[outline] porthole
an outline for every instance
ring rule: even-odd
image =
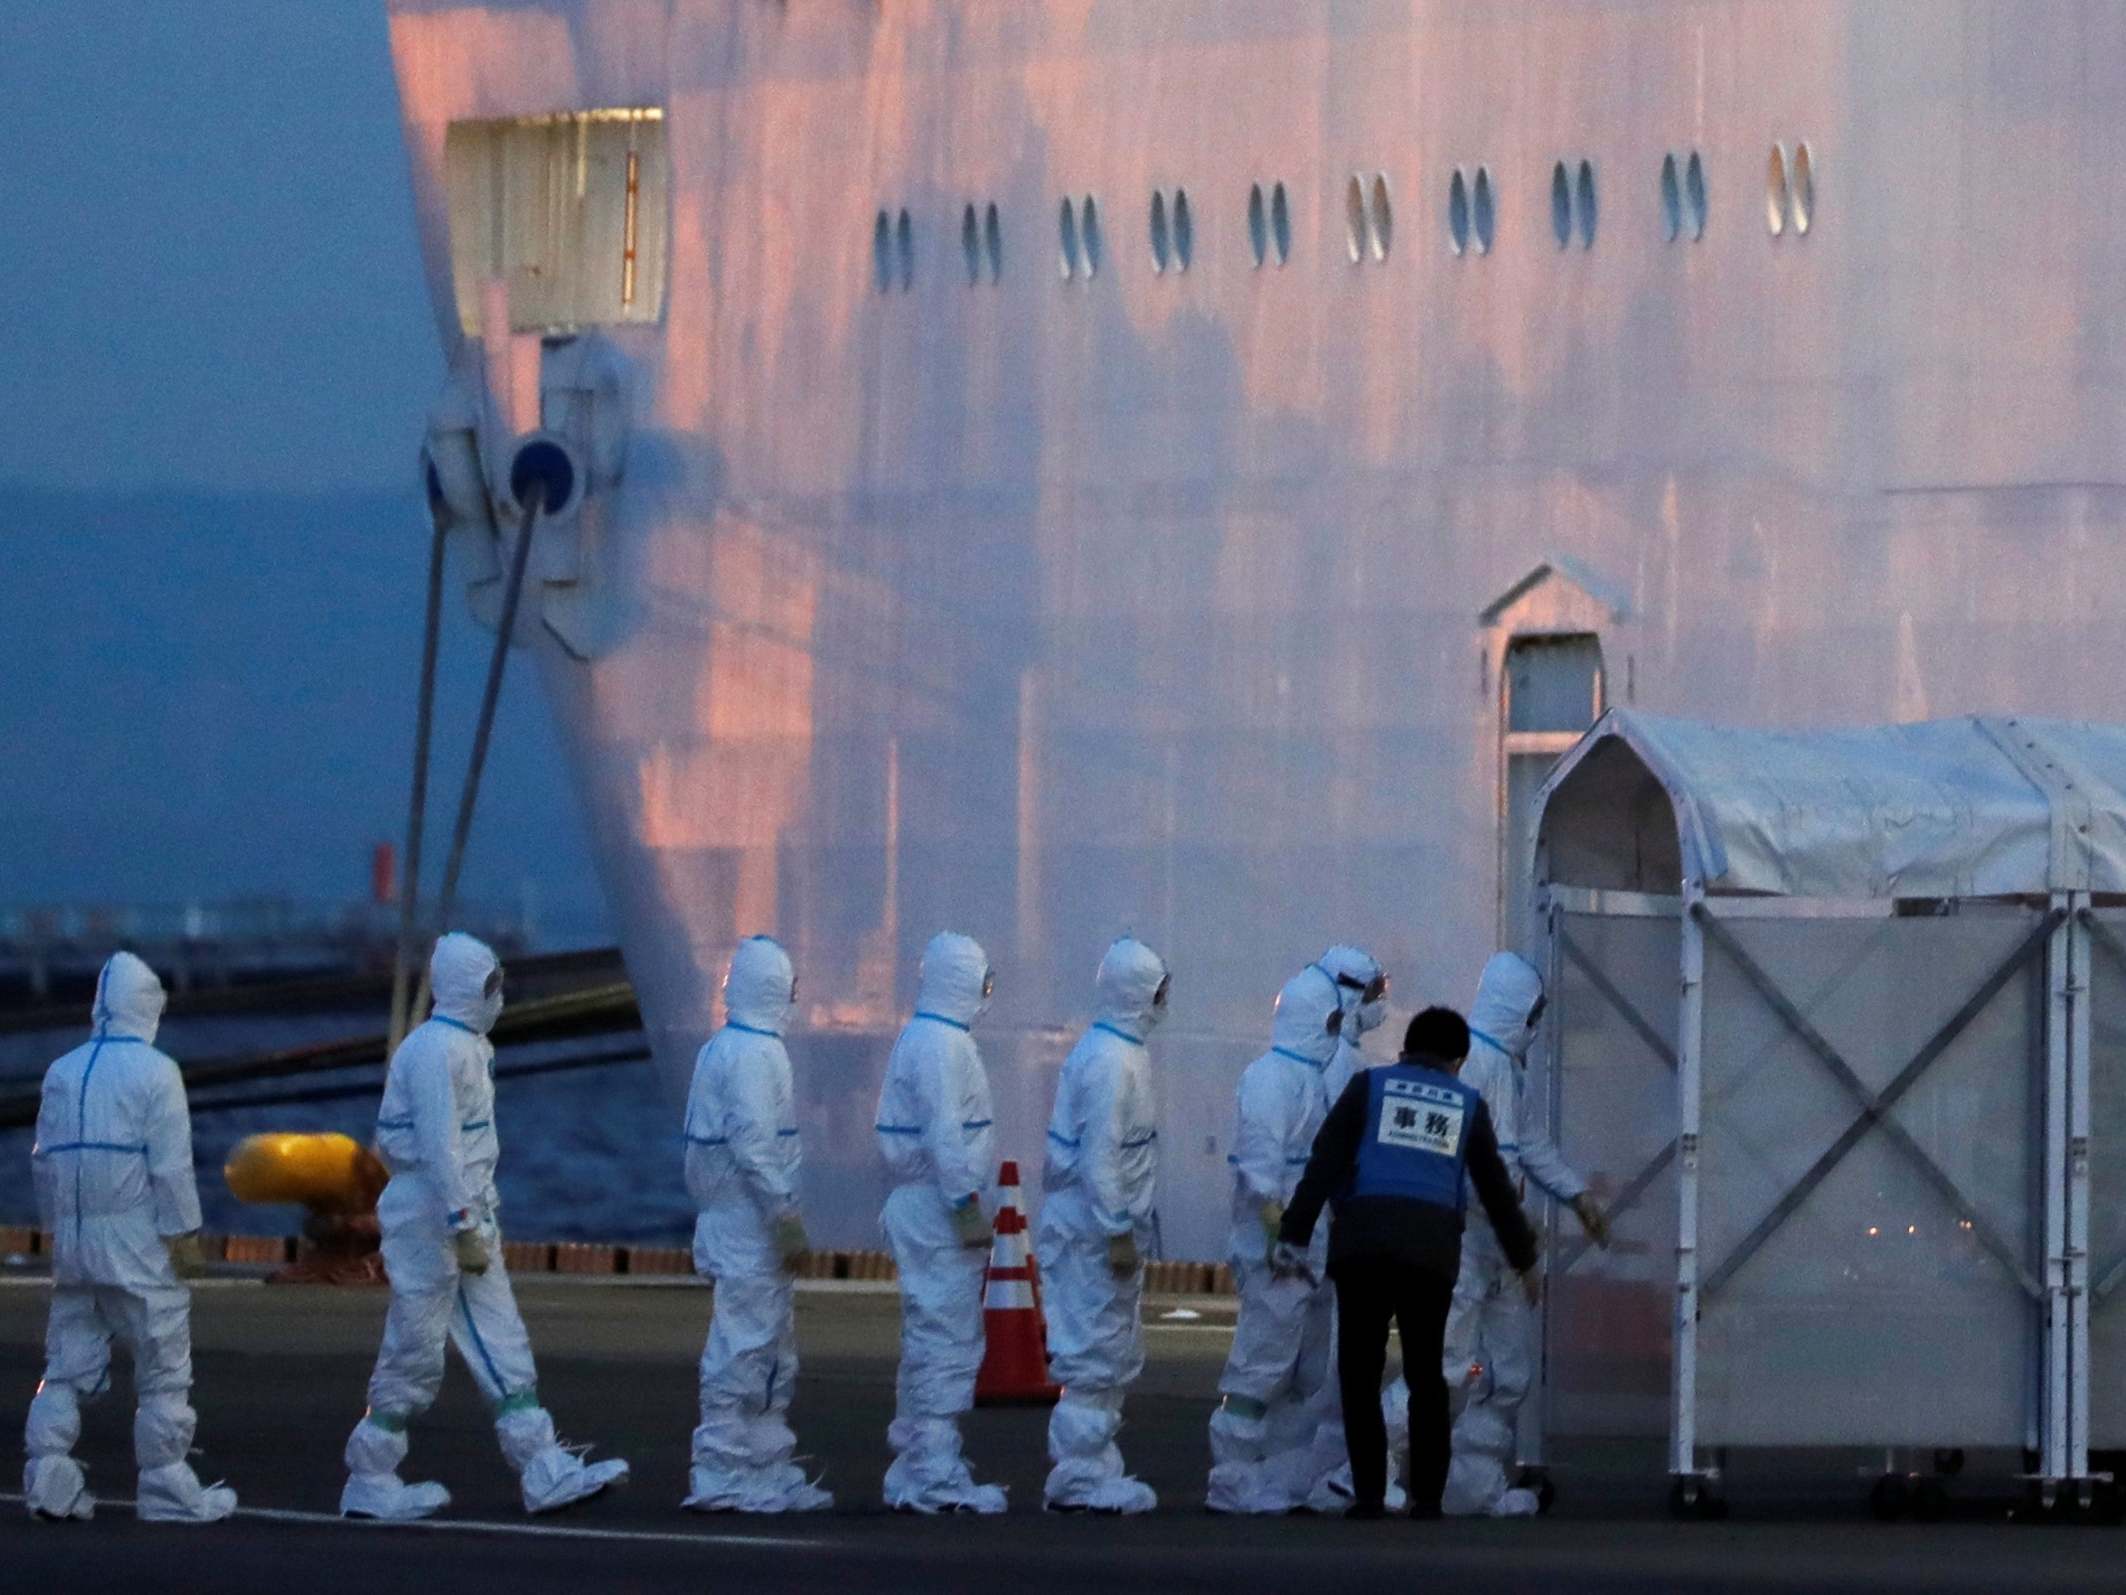
[[[915,257],[912,223],[910,212],[903,208],[899,213],[896,231],[896,239],[900,289],[904,292],[911,290],[914,273]]]
[[[1172,221],[1172,237],[1176,269],[1185,273],[1192,263],[1193,249],[1193,223],[1189,199],[1184,189],[1176,189],[1171,209]]]
[[[1813,223],[1814,202],[1813,159],[1810,147],[1805,141],[1795,147],[1791,171],[1791,226],[1796,236],[1809,234]]]
[[[1584,159],[1579,163],[1577,177],[1577,216],[1579,236],[1583,250],[1592,249],[1598,228],[1598,203],[1595,173],[1590,161]]]
[[[1554,167],[1551,189],[1551,216],[1554,236],[1561,251],[1569,245],[1573,231],[1572,193],[1565,163],[1560,160]]]
[[[1059,214],[1060,273],[1063,280],[1068,283],[1075,277],[1079,268],[1080,248],[1075,206],[1067,197],[1061,203]]]
[[[1366,201],[1363,180],[1355,175],[1350,178],[1347,188],[1346,220],[1347,224],[1347,254],[1349,262],[1354,265],[1361,263],[1366,251]]]
[[[1693,151],[1689,158],[1685,174],[1685,195],[1690,235],[1694,242],[1703,239],[1707,227],[1708,213],[1707,181],[1699,152]]]
[[[1457,255],[1465,254],[1470,244],[1470,209],[1467,180],[1463,171],[1457,167],[1450,180],[1448,211],[1450,249]]]
[[[1102,234],[1095,200],[1087,195],[1082,202],[1080,229],[1085,273],[1088,280],[1096,276],[1101,266],[1103,255]]]
[[[992,201],[986,208],[984,227],[984,239],[990,282],[994,284],[1000,281],[1003,258],[1003,251],[999,207]]]
[[[1262,187],[1259,183],[1251,186],[1248,207],[1248,226],[1253,263],[1258,270],[1265,262],[1267,251],[1267,231],[1266,208]]]
[[[1170,240],[1166,202],[1163,194],[1155,190],[1150,202],[1149,229],[1154,272],[1163,275],[1168,266],[1170,253]]]
[[[1495,207],[1490,176],[1487,167],[1480,166],[1477,170],[1471,193],[1471,217],[1475,249],[1481,254],[1488,254],[1494,243],[1495,225]]]
[[[1376,174],[1373,184],[1369,242],[1373,258],[1378,262],[1384,262],[1391,251],[1393,239],[1393,213],[1390,191],[1384,174]]]
[[[1774,238],[1781,236],[1785,231],[1789,199],[1789,189],[1786,151],[1783,144],[1775,142],[1769,154],[1766,183],[1766,217],[1768,229]]]
[[[1682,222],[1682,197],[1676,157],[1671,153],[1665,156],[1660,175],[1660,188],[1665,241],[1673,243],[1680,237]]]
[[[874,256],[875,287],[880,294],[890,291],[893,277],[891,221],[885,209],[877,213],[873,240]]]
[[[962,243],[969,286],[978,286],[981,279],[981,246],[979,222],[974,204],[968,203],[963,211]]]
[[[1270,209],[1270,230],[1276,263],[1280,268],[1288,262],[1291,249],[1291,225],[1285,184],[1278,182],[1273,186]]]

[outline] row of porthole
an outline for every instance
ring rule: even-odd
[[[1767,225],[1772,237],[1777,238],[1790,231],[1797,237],[1806,236],[1812,228],[1815,206],[1814,161],[1810,146],[1804,141],[1796,144],[1790,158],[1784,143],[1774,143],[1769,157],[1767,179]]]
[[[1767,223],[1772,236],[1805,236],[1813,226],[1815,207],[1814,158],[1807,142],[1788,150],[1784,143],[1773,145],[1767,176]],[[1487,166],[1455,169],[1448,180],[1448,245],[1455,255],[1487,255],[1496,244],[1497,190]],[[1666,242],[1703,240],[1708,224],[1708,188],[1702,156],[1695,151],[1665,154],[1659,175],[1662,228]],[[1386,262],[1394,240],[1393,200],[1387,177],[1379,173],[1352,175],[1346,190],[1347,254],[1351,264]],[[1599,224],[1597,181],[1591,159],[1554,164],[1550,193],[1552,230],[1559,248],[1592,249]],[[1154,273],[1186,273],[1194,259],[1194,214],[1186,189],[1154,191],[1149,207],[1148,228]],[[1062,200],[1059,210],[1060,275],[1065,282],[1092,280],[1104,261],[1104,240],[1097,200],[1090,195]],[[1285,183],[1253,184],[1248,201],[1248,232],[1254,267],[1288,264],[1292,247],[1290,205]],[[911,214],[903,208],[895,215],[881,209],[874,228],[874,273],[879,292],[909,291],[915,270]],[[1001,281],[1003,246],[999,208],[993,201],[981,208],[970,202],[963,211],[962,244],[970,286]]]

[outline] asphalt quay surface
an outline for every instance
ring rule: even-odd
[[[525,1519],[470,1380],[454,1365],[439,1406],[416,1426],[407,1477],[442,1479],[456,1498],[445,1519],[407,1527],[337,1521],[341,1443],[358,1414],[385,1302],[383,1292],[277,1288],[218,1278],[196,1293],[194,1322],[202,1474],[237,1486],[244,1512],[232,1523],[196,1528],[141,1524],[112,1503],[89,1525],[33,1525],[12,1496],[0,1505],[0,1587],[24,1590],[376,1591],[485,1584],[512,1592],[651,1589],[689,1580],[727,1590],[840,1587],[850,1590],[1292,1589],[1327,1580],[1339,1589],[1407,1589],[1416,1581],[1463,1590],[2088,1588],[2113,1583],[2126,1546],[2118,1530],[2027,1527],[2006,1521],[2004,1498],[1971,1500],[1946,1524],[1882,1526],[1866,1519],[1851,1459],[1792,1463],[1736,1490],[1736,1517],[1722,1524],[1668,1520],[1661,1481],[1638,1457],[1566,1459],[1557,1514],[1538,1522],[1348,1523],[1338,1519],[1233,1520],[1203,1513],[1204,1433],[1229,1336],[1230,1302],[1151,1303],[1149,1368],[1132,1398],[1122,1444],[1133,1469],[1160,1490],[1162,1510],[1131,1521],[1041,1513],[1045,1411],[978,1411],[967,1425],[977,1473],[1009,1485],[1014,1509],[1004,1519],[918,1519],[886,1513],[877,1502],[896,1353],[897,1301],[890,1288],[809,1288],[798,1298],[802,1369],[793,1415],[802,1448],[839,1498],[835,1512],[795,1518],[704,1517],[680,1511],[695,1400],[694,1366],[712,1301],[704,1288],[532,1279],[518,1285],[542,1366],[542,1394],[566,1436],[631,1459],[630,1487],[553,1517]],[[0,1278],[0,1416],[10,1453],[37,1376],[48,1290],[32,1278]],[[131,1497],[129,1397],[123,1374],[110,1398],[89,1408],[81,1455],[107,1504]]]

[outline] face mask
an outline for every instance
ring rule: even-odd
[[[1142,1017],[1143,1028],[1148,1032],[1163,1022],[1169,1011],[1171,980],[1170,975],[1163,979],[1154,996],[1151,1005]]]
[[[1385,1000],[1364,1003],[1359,1009],[1355,1034],[1362,1034],[1378,1029],[1387,1021],[1387,1005]]]

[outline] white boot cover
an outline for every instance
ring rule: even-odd
[[[507,1412],[497,1419],[496,1430],[505,1459],[519,1473],[524,1509],[534,1515],[553,1511],[593,1497],[628,1477],[629,1465],[616,1458],[589,1464],[582,1456],[583,1447],[559,1443],[551,1416],[545,1409],[533,1406]]]
[[[995,1516],[1006,1511],[1006,1494],[1001,1486],[975,1483],[961,1451],[961,1438],[956,1419],[940,1417],[896,1417],[889,1427],[888,1442],[896,1454],[884,1480],[884,1503],[892,1509],[926,1515],[953,1512]]]
[[[235,1492],[223,1485],[203,1486],[187,1460],[196,1427],[196,1417],[184,1393],[168,1391],[143,1395],[136,1412],[134,1430],[136,1460],[140,1467],[136,1512],[143,1521],[200,1522],[218,1521],[232,1515],[238,1502]]]
[[[397,1472],[409,1449],[403,1421],[367,1413],[349,1436],[343,1456],[350,1473],[339,1504],[342,1516],[390,1521],[409,1521],[428,1517],[450,1505],[449,1490],[436,1482],[406,1483]]]
[[[1048,1430],[1049,1453],[1054,1465],[1045,1485],[1045,1502],[1052,1509],[1130,1515],[1152,1511],[1157,1505],[1156,1493],[1142,1481],[1127,1475],[1115,1439],[1120,1427],[1124,1393],[1119,1390],[1083,1390],[1067,1387],[1052,1414]]]
[[[86,1487],[84,1469],[70,1454],[81,1430],[80,1398],[71,1385],[44,1380],[32,1400],[25,1429],[25,1448],[28,1454],[24,1475],[26,1506],[33,1518],[50,1521],[91,1519],[95,1504]]]

